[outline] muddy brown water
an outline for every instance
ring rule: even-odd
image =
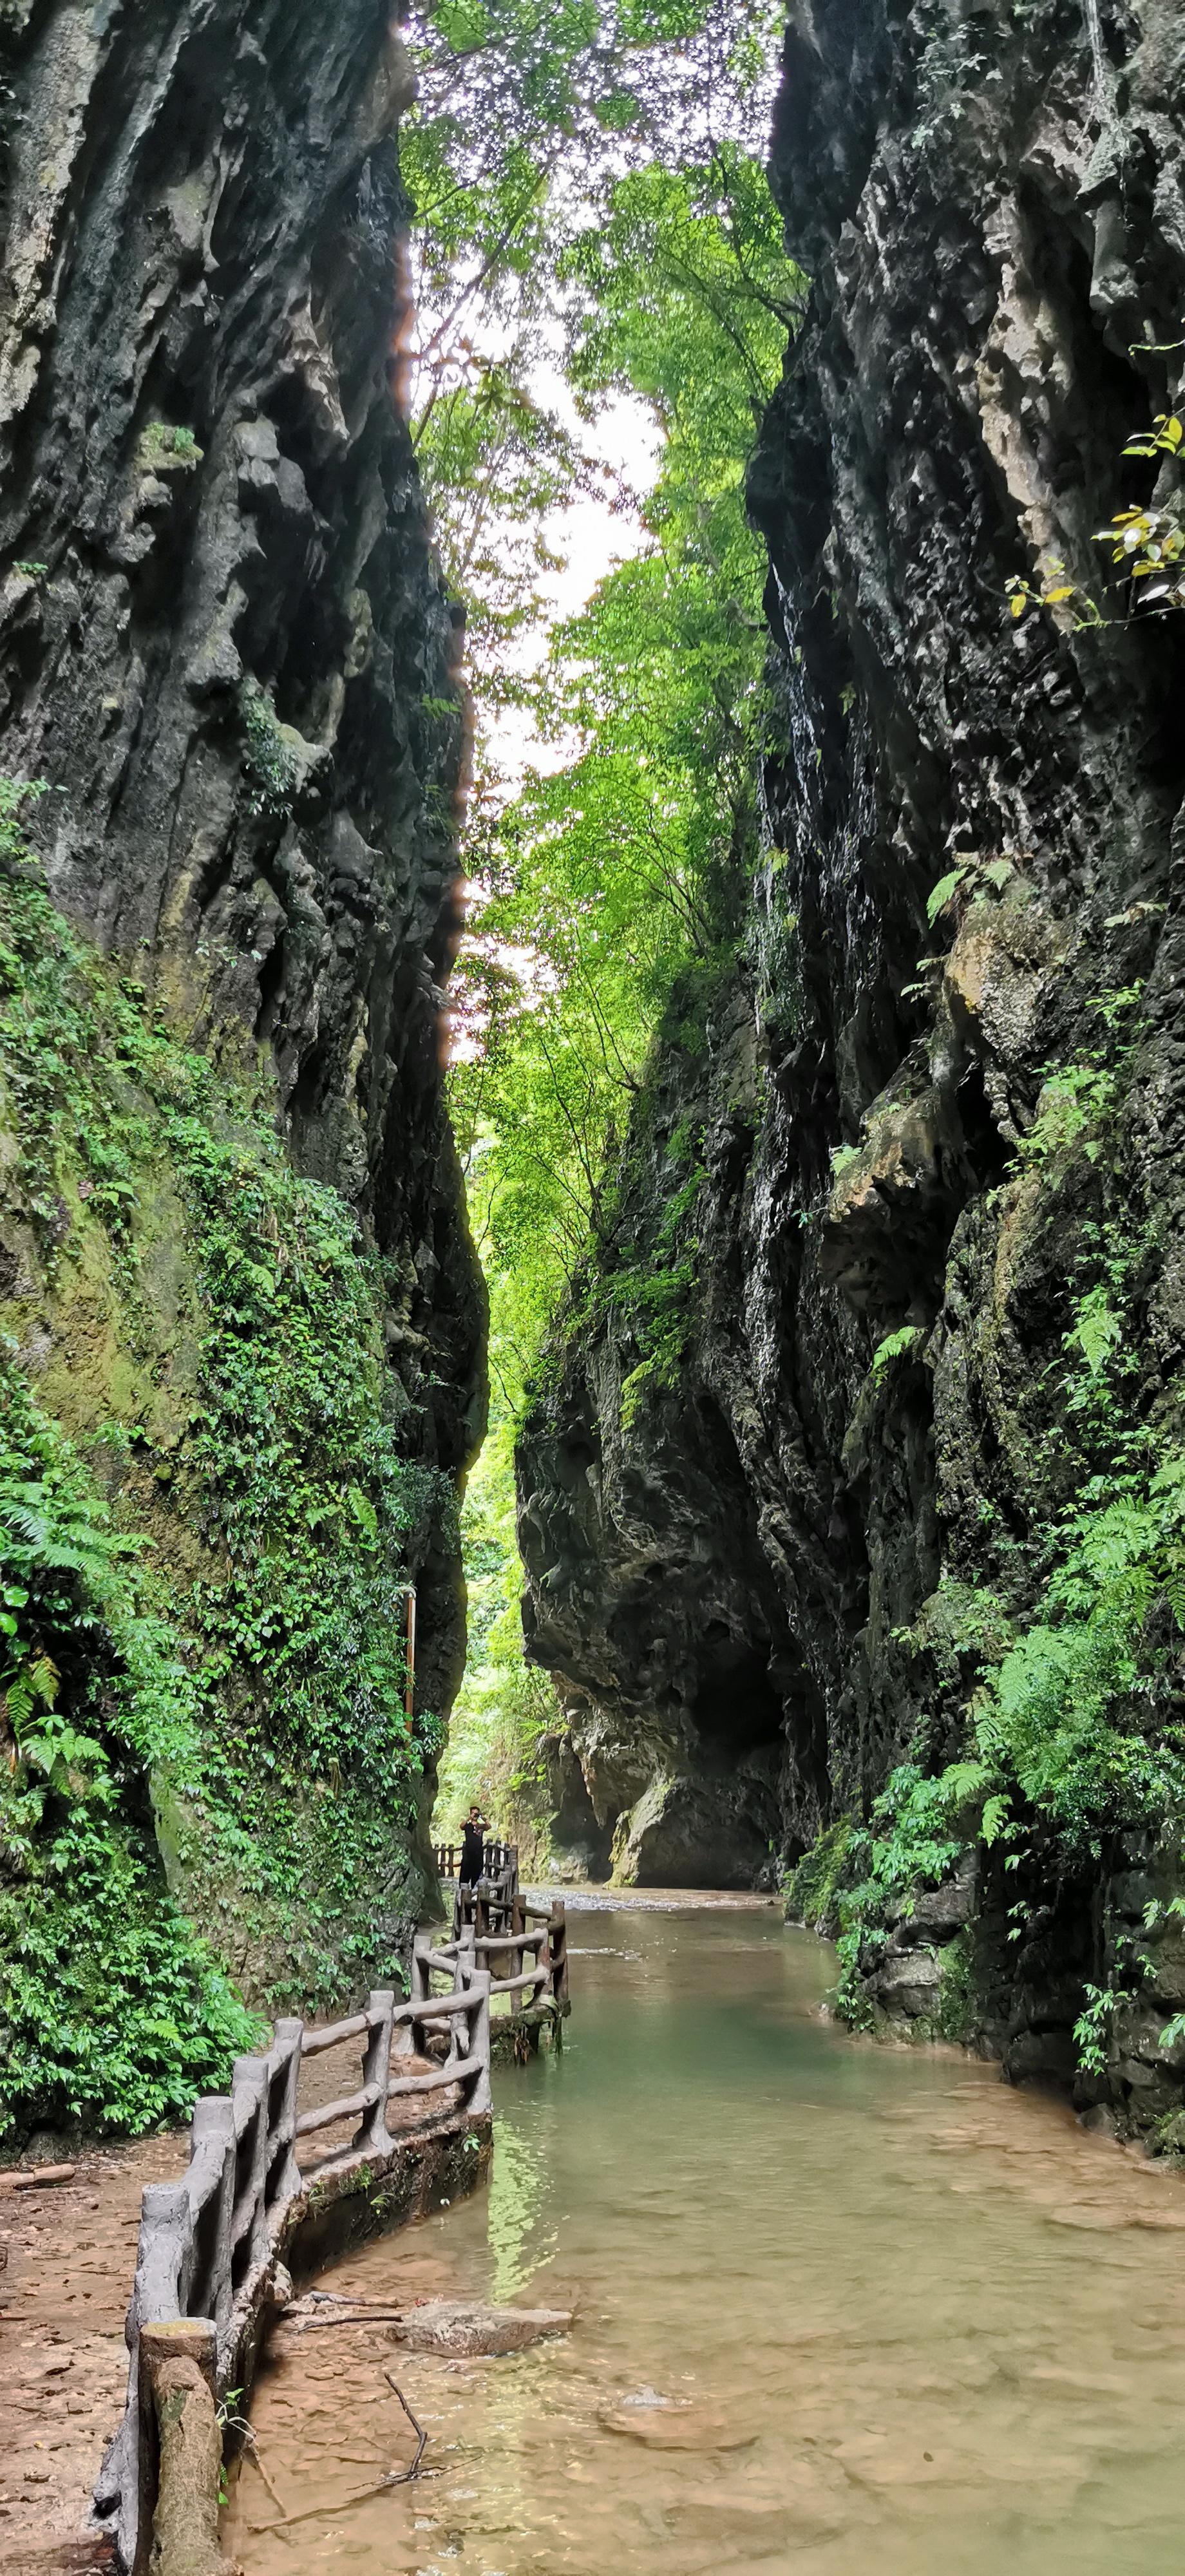
[[[509,2358],[459,2364],[397,2351],[379,2327],[310,2334],[262,2372],[252,2415],[268,2480],[247,2460],[235,2478],[226,2540],[250,2576],[561,2576],[904,2576],[1161,2576],[1179,2561],[1185,2400],[1185,2190],[1180,2179],[1078,2129],[1068,2112],[951,2051],[901,2051],[855,2041],[820,2016],[830,1956],[764,1906],[747,1904],[581,1911],[571,1923],[574,2005],[565,2054],[498,2075],[496,2160],[490,2191],[356,2255],[324,2284],[398,2302],[439,2294],[578,2307],[571,2339]],[[410,2457],[410,2434],[383,2371],[392,2368],[430,2436],[424,2478],[351,2506],[349,2498]]]

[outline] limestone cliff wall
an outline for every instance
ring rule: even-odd
[[[328,11],[280,0],[3,1],[0,336],[0,719],[5,773],[46,783],[26,819],[55,905],[143,988],[145,1012],[227,1078],[257,1084],[263,1129],[281,1134],[295,1170],[341,1194],[382,1263],[376,1346],[356,1358],[431,1502],[408,1512],[404,1550],[420,1586],[418,1706],[445,1712],[464,1657],[457,1533],[447,1497],[482,1431],[484,1308],[441,1091],[440,1006],[454,932],[455,830],[467,735],[455,613],[442,587],[398,394],[404,311],[397,122],[411,95],[407,56],[386,0],[348,0]],[[11,1145],[5,1152],[3,1325],[65,1429],[86,1438],[139,1408],[158,1459],[114,1474],[131,1519],[148,1511],[184,1587],[210,1510],[187,1466],[204,1310],[198,1247],[167,1184],[163,1217],[137,1171],[125,1185],[138,1251],[161,1287],[131,1309],[105,1243],[88,1255],[89,1194],[61,1184],[62,1265],[22,1194]],[[392,1937],[424,1899],[394,1810],[375,1903]],[[238,1962],[256,1987],[287,1977],[280,1940],[241,1935]],[[82,1328],[76,1288],[85,1271],[93,1285]],[[10,1086],[5,1130],[21,1128]]]
[[[7,768],[55,789],[33,822],[55,899],[114,952],[142,957],[148,981],[212,1047],[244,1037],[267,1048],[297,1160],[372,1210],[383,1248],[410,1263],[407,1330],[428,1335],[464,1412],[473,1391],[474,1290],[439,1104],[439,984],[449,961],[463,723],[453,612],[443,593],[397,393],[402,303],[397,117],[412,95],[406,52],[386,6],[358,0],[332,14],[204,0],[162,13],[144,4],[102,11],[35,3],[6,11],[9,75],[0,397],[3,588],[0,699]],[[465,1446],[456,1404],[440,1395],[445,1449]]]
[[[1036,0],[1024,10],[869,0],[793,0],[772,161],[791,250],[814,279],[809,313],[759,443],[750,500],[770,548],[769,612],[780,740],[765,777],[768,835],[741,951],[707,1011],[699,1048],[661,1047],[626,1172],[638,1237],[656,1246],[682,1121],[701,1139],[697,1272],[678,1387],[624,1387],[639,1350],[611,1297],[566,1344],[558,1381],[528,1422],[520,1460],[530,1651],[557,1673],[571,1713],[564,1806],[570,1830],[642,1878],[752,1878],[771,1845],[793,1860],[831,1820],[862,1815],[906,1756],[930,1773],[967,1745],[975,1674],[1000,1646],[965,1614],[988,1591],[1016,1632],[1037,1613],[1058,1523],[1122,1454],[1084,1432],[1083,1302],[1108,1303],[1123,1356],[1109,1382],[1114,1438],[1179,1440],[1182,1342],[1183,926],[1185,629],[1180,615],[1136,616],[1093,533],[1125,505],[1179,506],[1175,464],[1120,458],[1130,434],[1175,407],[1185,326],[1185,24],[1170,0]],[[951,1921],[999,1930],[981,2021],[1014,2068],[1073,2072],[1071,2025],[1159,1886],[1147,1836],[1106,1832],[1071,1867],[1032,1829],[1021,1940],[1005,1945],[999,1856],[981,1848]],[[1177,2099],[1173,2052],[1158,2043],[1178,1986],[1162,1961],[1161,1982],[1113,2036],[1110,2089],[1126,2116],[1150,2117]],[[941,1965],[920,1924],[863,1963],[880,2007],[924,2019]],[[1175,1724],[1176,1650],[1150,1641],[1132,1727]],[[1012,620],[1007,583],[1072,593]]]

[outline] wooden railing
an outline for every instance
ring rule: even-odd
[[[458,1897],[472,1900],[447,1942],[425,1933],[417,1936],[412,1963],[412,1996],[425,2000],[430,1996],[432,1971],[455,1978],[460,1972],[466,1958],[489,1973],[491,2006],[503,1996],[517,2009],[548,2002],[565,2014],[569,2003],[566,1915],[564,1903],[556,1899],[547,1907],[531,1906],[517,1894],[511,1902],[481,1887],[473,1891],[458,1890]]]
[[[321,2195],[360,2189],[397,2165],[399,2145],[440,2139],[429,2155],[458,2152],[490,2111],[491,2006],[502,1996],[513,2016],[535,2005],[568,2012],[566,1916],[562,1901],[530,1906],[517,1890],[517,1855],[512,1846],[495,1846],[502,1868],[457,1897],[465,1900],[450,1939],[422,1931],[414,1940],[410,1994],[404,2002],[388,1989],[372,1991],[363,2010],[326,2028],[281,2019],[268,2053],[237,2060],[229,2094],[200,2101],[192,2114],[189,2167],[182,2182],[147,2186],[143,2194],[137,2267],[126,2329],[130,2363],[126,2410],[96,2491],[97,2512],[115,2540],[118,2565],[136,2576],[147,2568],[156,2495],[162,2352],[195,2356],[210,2386],[208,2404],[247,2384],[281,2255]],[[329,2099],[300,2106],[301,2072],[328,2052],[354,2050],[360,2079]],[[348,2124],[353,2134],[316,2160],[305,2145]]]
[[[500,1877],[508,1868],[512,1869],[516,1888],[518,1876],[518,1846],[490,1839],[483,1846],[483,1877]],[[442,1842],[433,1847],[433,1854],[439,1875],[446,1880],[455,1879],[458,1874],[463,1847],[462,1843]]]
[[[348,2173],[457,2117],[482,2115],[490,2109],[490,2004],[495,1979],[464,1942],[447,1956],[423,1953],[424,1934],[417,1938],[412,1995],[404,2002],[391,1990],[374,1990],[362,2011],[324,2029],[293,2019],[278,2021],[270,2051],[236,2061],[230,2094],[200,2101],[193,2112],[189,2168],[182,2183],[149,2185],[143,2193],[137,2267],[126,2332],[131,2358],[126,2412],[97,2491],[99,2512],[112,2518],[120,2564],[135,2571],[146,2565],[151,2522],[151,2413],[139,2368],[141,2331],[185,2319],[210,2321],[218,2395],[232,2382],[266,2296],[288,2215],[314,2178],[300,2153],[301,2142],[348,2121],[358,2124],[351,2142],[321,2161],[321,2172]],[[301,2067],[330,2050],[359,2050],[361,2083],[324,2104],[298,2110]],[[445,1972],[448,1991],[432,1993],[431,1971]]]
[[[520,1903],[516,1864],[508,1864],[502,1871],[485,1875],[474,1885],[457,1883],[454,1892],[453,1915],[453,1937],[457,1937],[465,1927],[471,1927],[479,1934],[502,1930],[513,1931],[519,1927],[516,1910]]]

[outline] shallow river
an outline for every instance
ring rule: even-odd
[[[380,2300],[443,2294],[578,2308],[572,2337],[510,2358],[456,2364],[394,2350],[379,2328],[314,2333],[262,2374],[252,2414],[271,2490],[247,2461],[232,2497],[226,2540],[252,2576],[346,2569],[355,2576],[830,2576],[1164,2576],[1177,2564],[1185,2486],[1185,2187],[952,2051],[897,2051],[855,2041],[818,2016],[830,1955],[766,1907],[747,1904],[580,1912],[571,1922],[573,2008],[564,2055],[496,2076],[497,2142],[491,2191],[364,2251],[326,2283]],[[326,2511],[410,2456],[410,2431],[382,2374],[392,2367],[430,2436],[423,2478],[349,2509]]]

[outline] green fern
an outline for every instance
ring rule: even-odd
[[[143,1542],[109,1529],[106,1512],[96,1498],[81,1498],[42,1482],[0,1480],[0,1550],[9,1568],[24,1557],[26,1570],[74,1575],[81,1583],[102,1586],[117,1564],[137,1554]]]
[[[9,1724],[19,1742],[38,1701],[48,1711],[54,1707],[60,1682],[59,1670],[46,1652],[35,1648],[25,1659],[0,1679],[0,1687]]]
[[[874,1382],[880,1383],[894,1359],[919,1349],[925,1337],[921,1328],[907,1325],[891,1332],[879,1342],[871,1363],[871,1374]]]

